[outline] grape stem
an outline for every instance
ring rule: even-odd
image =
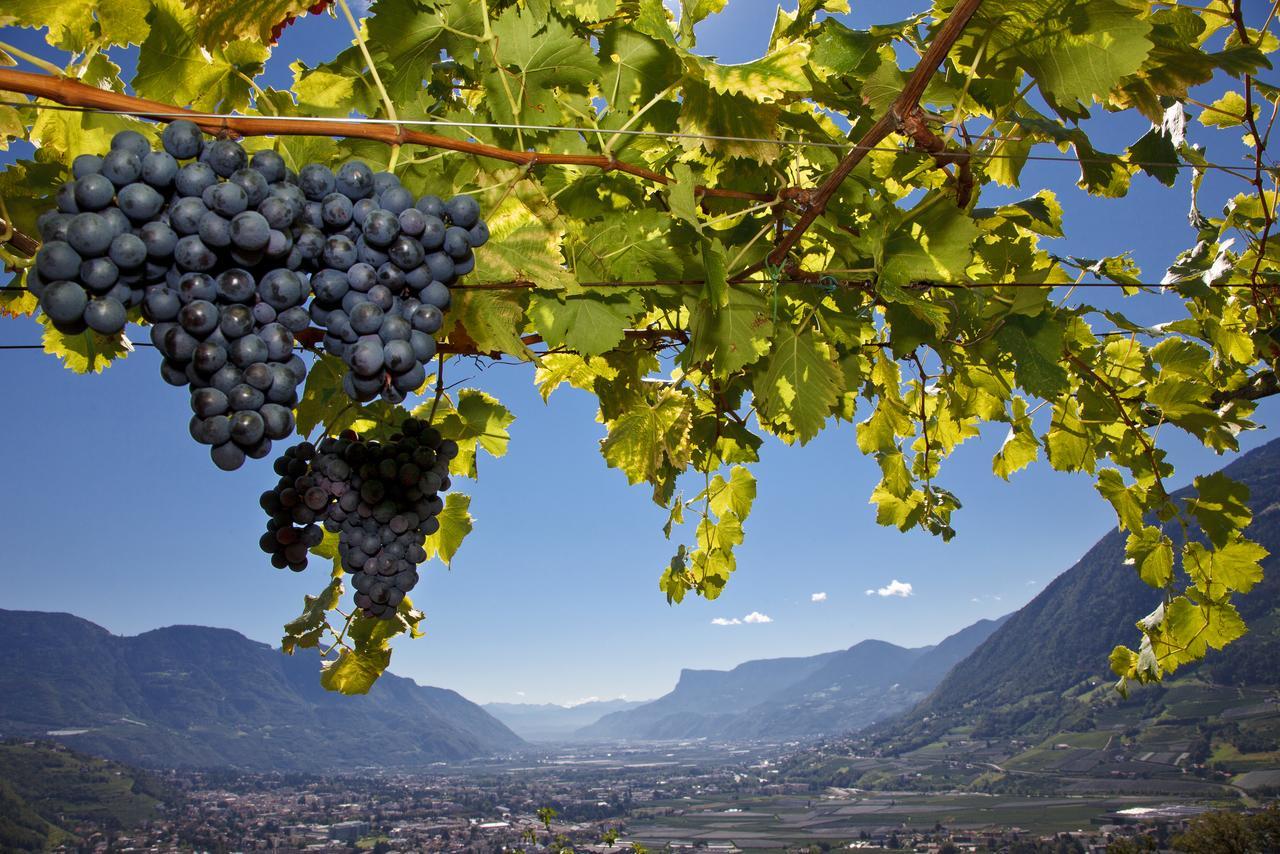
[[[445,392],[444,377],[444,365],[445,359],[443,353],[437,353],[437,377],[435,387],[435,394],[429,414],[428,419],[429,423],[434,424],[436,412],[440,402]]]
[[[872,127],[866,131],[853,150],[843,158],[832,173],[814,193],[810,203],[793,227],[786,232],[768,257],[767,263],[778,266],[807,230],[824,212],[829,201],[843,182],[869,151],[901,126],[904,118],[919,110],[919,101],[926,87],[980,5],[983,0],[959,0],[911,75],[905,87],[891,106]]]

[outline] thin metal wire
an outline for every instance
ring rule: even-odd
[[[572,126],[531,125],[510,123],[460,122],[445,120],[407,119],[397,120],[359,117],[262,116],[184,111],[114,110],[102,108],[43,103],[36,101],[0,101],[0,106],[150,118],[179,118],[216,120],[239,119],[260,119],[297,123],[337,121],[356,124],[398,126],[419,125],[462,129],[477,128],[564,132],[584,134],[624,135],[673,139],[703,140],[777,145],[785,147],[815,147],[846,152],[860,150],[871,152],[929,154],[916,149],[888,146],[864,146],[808,140],[793,140],[636,130],[613,130]],[[1041,162],[1110,164],[1118,162],[1139,167],[1187,169],[1212,169],[1234,172],[1242,167],[1216,163],[1195,164],[1180,162],[1133,161],[1120,158],[1058,156],[1029,154],[1025,155],[990,152],[976,152],[974,156],[989,159],[1015,159]],[[982,140],[1023,141],[1026,137],[1008,137],[985,135],[972,138]],[[1049,139],[1036,144],[1055,144]]]

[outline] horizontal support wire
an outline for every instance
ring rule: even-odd
[[[945,290],[978,290],[1004,288],[1039,289],[1066,288],[1139,288],[1150,289],[1174,287],[1185,282],[1147,283],[1085,282],[1046,283],[1016,281],[1002,282],[914,283],[902,286],[906,290],[919,291],[936,289]],[[875,288],[872,280],[842,280],[824,276],[824,279],[748,279],[729,282],[729,286],[759,285],[804,286],[822,289],[861,290]],[[621,288],[625,289],[703,287],[708,283],[704,280],[687,279],[681,280],[605,281],[577,282],[577,286],[583,288]],[[527,279],[497,282],[461,283],[450,286],[450,291],[481,290],[544,290],[552,293],[564,291],[564,288],[547,288]],[[1213,283],[1205,286],[1217,288],[1249,288],[1249,284]],[[0,292],[31,292],[27,286],[0,286]]]
[[[22,101],[0,100],[0,106],[169,120],[182,119],[211,122],[234,121],[245,119],[304,124],[333,122],[394,128],[404,126],[426,126],[465,130],[474,128],[573,133],[585,135],[622,135],[668,139],[766,144],[788,147],[817,147],[846,153],[853,151],[892,153],[913,153],[929,156],[928,152],[906,147],[877,145],[863,146],[853,143],[838,143],[813,140],[797,140],[637,130],[633,129],[615,130],[600,128],[422,119],[406,119],[396,120],[360,117],[331,118],[304,116],[256,116],[233,113],[217,113],[175,110],[115,109]],[[1057,156],[1029,154],[1025,155],[977,151],[975,157],[990,159],[1014,159],[1067,164],[1077,163],[1108,164],[1117,162],[1143,168],[1210,169],[1236,172],[1243,167],[1210,162],[1202,164],[1127,160],[1118,157]],[[1025,141],[1026,137],[989,135],[971,137],[977,141],[1011,142]],[[1037,144],[1053,144],[1051,140],[1039,140]]]

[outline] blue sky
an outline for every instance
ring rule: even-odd
[[[590,697],[653,697],[670,690],[681,668],[729,667],[749,658],[818,653],[874,637],[906,645],[930,644],[978,619],[1020,608],[1115,523],[1087,478],[1056,474],[1041,464],[1005,483],[991,476],[990,460],[1005,434],[998,426],[958,450],[940,480],[963,500],[953,543],[878,527],[866,499],[879,476],[875,463],[857,454],[852,427],[831,428],[803,449],[767,441],[755,470],[761,488],[735,575],[720,600],[668,607],[655,582],[672,549],[660,532],[666,514],[600,458],[592,397],[566,389],[542,404],[528,366],[496,365],[481,372],[459,361],[450,375],[498,396],[516,415],[508,457],[481,460],[481,482],[467,485],[477,526],[450,570],[430,564],[412,598],[427,615],[425,639],[396,641],[392,671],[484,701],[570,702]],[[303,594],[322,586],[319,566],[301,576],[272,569],[255,545],[264,521],[256,496],[275,481],[265,461],[230,474],[218,472],[188,435],[186,395],[160,381],[156,353],[143,349],[98,376],[75,376],[38,351],[0,351],[3,396],[10,412],[6,488],[0,492],[0,528],[6,543],[3,607],[72,612],[125,635],[179,622],[223,626],[277,644],[280,624],[297,613]],[[1150,280],[1157,280],[1175,253],[1189,245],[1187,175],[1171,191],[1142,176],[1124,200],[1094,201],[1075,189],[1076,166],[1032,163],[1024,173],[1024,190],[984,196],[997,202],[1052,187],[1065,205],[1069,237],[1057,251],[1093,257],[1132,251]],[[766,0],[732,0],[725,13],[699,26],[699,50],[730,62],[752,59],[764,47],[776,7]],[[287,30],[266,75],[271,84],[287,85],[289,60],[324,60],[349,39],[345,24],[309,16]],[[1168,430],[1162,436],[1178,468],[1177,485],[1227,462]],[[1100,147],[1118,151],[1147,130],[1143,119],[1106,117],[1096,131]],[[922,3],[857,3],[854,24],[900,19]],[[0,344],[38,341],[33,320],[0,320]],[[1195,138],[1209,141],[1211,159],[1235,161],[1241,149],[1233,136],[1201,132]],[[1165,319],[1176,309],[1165,296],[1125,305],[1138,319]],[[30,32],[6,30],[0,37],[46,57],[53,54]],[[1204,198],[1218,199],[1233,188],[1211,175]],[[910,596],[867,594],[896,582],[912,585]],[[1264,401],[1256,417],[1262,425],[1275,421],[1278,403]],[[1241,443],[1248,449],[1270,438],[1260,430]],[[1108,295],[1087,292],[1096,304]]]

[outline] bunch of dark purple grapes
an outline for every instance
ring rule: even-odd
[[[367,617],[392,618],[402,599],[420,580],[416,568],[426,559],[425,538],[439,529],[438,516],[444,505],[438,494],[449,488],[448,463],[458,453],[457,443],[444,438],[424,421],[409,417],[387,443],[363,440],[353,431],[321,440],[317,447],[305,442],[287,450],[274,466],[281,479],[275,488],[262,494],[260,504],[270,517],[260,545],[277,567],[301,571],[307,566],[307,550],[320,542],[324,529],[338,534],[338,549],[343,569],[354,576],[355,603]]]
[[[478,202],[468,196],[456,196],[446,202],[431,194],[417,199],[390,173],[375,173],[357,160],[344,163],[336,173],[317,163],[302,168],[297,181],[307,197],[307,223],[324,232],[318,270],[312,277],[311,319],[325,329],[324,349],[342,358],[350,370],[344,378],[344,389],[351,398],[364,402],[379,397],[396,404],[425,383],[427,365],[436,353],[435,336],[450,302],[450,287],[475,267],[473,249],[486,243],[490,230],[480,218]]]

